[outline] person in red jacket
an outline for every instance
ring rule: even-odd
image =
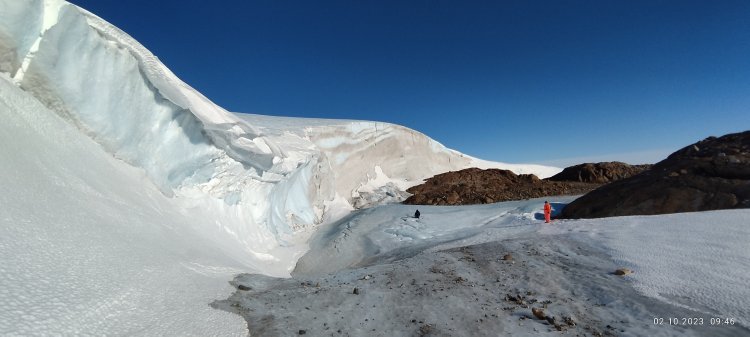
[[[550,223],[551,215],[552,208],[550,203],[547,201],[545,201],[544,206],[544,211],[545,223]]]

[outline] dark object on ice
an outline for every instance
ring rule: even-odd
[[[241,284],[237,286],[238,291],[239,290],[246,291],[252,290],[252,288]]]
[[[546,320],[546,317],[543,309],[539,308],[532,307],[532,314],[538,319],[542,320]]]
[[[750,208],[750,130],[741,133],[729,134],[718,138],[710,137],[677,151],[648,170],[636,175],[601,187],[568,204],[561,212],[559,218],[592,218],[633,215],[647,215],[740,208]]]
[[[632,271],[630,269],[626,268],[619,268],[612,274],[616,275],[621,276],[627,275],[632,273]]]
[[[505,254],[502,259],[506,261],[508,261],[513,260],[513,256],[509,253],[507,254]]]
[[[425,336],[429,335],[432,331],[432,325],[430,324],[425,324],[419,327],[419,336]]]
[[[615,161],[610,162],[586,163],[568,167],[561,172],[546,179],[550,181],[569,181],[591,183],[605,184],[630,177],[649,169],[653,166],[649,164],[643,165],[632,165]]]
[[[299,335],[304,335],[306,334],[306,330],[300,329],[298,332]]]
[[[516,296],[510,294],[506,294],[506,301],[514,302],[515,303],[520,305],[524,305],[525,304],[524,297],[521,295],[520,294]]]
[[[416,210],[415,215],[414,213],[414,217],[418,219],[419,217],[420,219],[420,214],[422,214],[418,211],[420,210]]]
[[[353,294],[358,295],[359,295],[359,290],[356,286],[353,291]]]

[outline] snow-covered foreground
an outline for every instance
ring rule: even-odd
[[[361,211],[327,227],[312,238],[311,250],[299,261],[292,280],[245,274],[236,278],[234,284],[241,288],[228,300],[214,305],[245,316],[252,334],[287,336],[303,330],[311,335],[388,336],[434,335],[441,336],[560,335],[559,330],[589,335],[666,336],[750,336],[747,319],[750,294],[749,210],[740,210],[588,220],[562,220],[546,226],[539,218],[543,200],[532,200],[477,206],[447,207],[418,207],[423,216],[418,220],[409,216],[417,206],[389,205]],[[535,319],[530,308],[543,308],[552,321]],[[627,267],[634,272],[626,276],[613,275],[616,268]],[[553,203],[559,206],[572,198],[552,198]],[[512,260],[503,260],[505,254],[512,254]]]

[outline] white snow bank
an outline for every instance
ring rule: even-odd
[[[274,144],[261,136],[257,130],[211,102],[175,77],[149,52],[126,34],[95,16],[73,5],[57,0],[20,2],[4,0],[0,2],[0,51],[2,67],[18,86],[92,138],[115,157],[143,170],[165,195],[177,197],[184,208],[200,208],[214,213],[214,218],[203,225],[206,232],[223,231],[223,244],[242,251],[252,260],[265,261],[266,267],[257,271],[278,275],[287,274],[298,253],[278,254],[290,246],[297,228],[304,228],[319,223],[320,208],[309,196],[310,178],[317,168],[309,163],[316,159],[307,152],[290,159]]]
[[[135,167],[142,169],[166,196],[175,196],[184,207],[208,210],[216,215],[205,230],[211,233],[216,226],[231,240],[224,244],[243,250],[252,259],[267,261],[267,268],[258,271],[274,275],[287,274],[298,253],[278,254],[299,242],[298,233],[350,210],[361,192],[367,193],[389,184],[402,188],[415,184],[436,173],[473,166],[475,160],[448,149],[416,131],[384,123],[358,122],[317,123],[302,119],[286,125],[297,129],[264,136],[261,131],[280,128],[272,122],[266,127],[257,127],[217,106],[175,76],[157,58],[131,37],[93,14],[61,0],[25,1],[0,0],[0,72],[7,72],[17,85],[102,145],[107,152]]]
[[[637,290],[648,296],[714,316],[742,320],[746,326],[750,311],[746,301],[750,296],[750,220],[750,210],[726,210],[720,211],[672,214],[668,215],[620,217],[590,220],[563,221],[554,226],[544,226],[541,234],[564,234],[589,242],[598,242],[609,250],[615,261],[635,272],[630,275]]]
[[[235,273],[261,268],[241,250],[225,243],[230,242],[220,227],[206,228],[205,224],[214,222],[213,215],[198,209],[185,209],[177,200],[167,198],[138,170],[115,159],[89,138],[48,110],[35,99],[9,82],[7,77],[0,74],[0,184],[0,305],[0,334],[8,336],[88,335],[209,336],[245,336],[245,323],[237,316],[212,309],[209,303],[229,295],[233,289],[227,282]]]

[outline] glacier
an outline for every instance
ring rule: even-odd
[[[182,81],[132,37],[88,11],[61,0],[0,0],[0,119],[1,154],[0,167],[0,248],[3,258],[0,297],[7,304],[0,317],[0,331],[13,335],[43,335],[53,331],[63,334],[243,335],[242,320],[206,305],[232,292],[228,282],[236,273],[251,272],[286,278],[308,248],[307,240],[320,225],[336,221],[355,209],[395,200],[403,190],[435,174],[473,166],[505,168],[549,177],[560,170],[553,167],[486,162],[449,149],[416,130],[381,122],[290,118],[232,113],[220,107]]]
[[[229,238],[224,243],[246,252],[248,258],[257,260],[258,272],[274,275],[287,275],[304,246],[299,244],[298,234],[344,214],[356,204],[362,207],[359,196],[387,185],[403,189],[437,173],[474,166],[511,168],[520,173],[554,174],[558,168],[485,162],[448,149],[419,132],[387,123],[358,121],[302,120],[294,124],[283,119],[231,113],[216,105],[178,78],[152,54],[130,36],[93,14],[65,1],[51,0],[18,1],[2,0],[0,4],[0,71],[7,73],[15,84],[94,140],[117,159],[142,170],[148,178],[164,195],[178,199],[188,207],[205,209],[216,217],[215,223],[205,225]],[[295,246],[286,255],[277,252]]]

